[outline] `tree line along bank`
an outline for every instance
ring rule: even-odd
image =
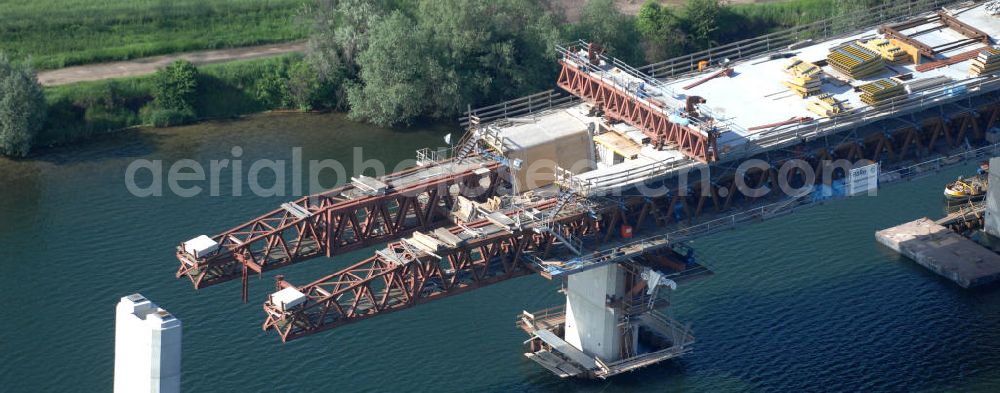
[[[407,126],[419,121],[441,121],[453,118],[468,105],[483,105],[551,88],[557,71],[554,45],[578,37],[603,44],[614,57],[638,65],[816,20],[870,5],[868,0],[798,0],[758,4],[726,5],[716,0],[691,0],[679,8],[662,6],[654,0],[647,1],[635,16],[620,13],[613,0],[589,0],[574,23],[568,22],[558,0],[499,0],[488,2],[469,0],[318,0],[303,7],[296,18],[309,33],[308,49],[304,54],[195,67],[186,61],[177,62],[151,76],[88,82],[42,89],[34,79],[34,72],[26,59],[0,58],[0,107],[0,154],[25,157],[33,147],[69,144],[92,136],[139,125],[170,126],[208,118],[225,117],[277,109],[346,111],[352,119],[384,126]]]

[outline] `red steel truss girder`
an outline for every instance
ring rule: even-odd
[[[484,189],[479,188],[480,175],[474,173],[477,168],[432,179],[398,189],[389,189],[385,194],[351,199],[332,197],[347,189],[343,186],[316,196],[303,198],[295,202],[313,214],[309,217],[297,218],[284,209],[278,209],[216,237],[225,248],[220,254],[191,263],[188,256],[180,249],[177,254],[181,264],[176,276],[188,276],[197,289],[241,277],[246,278],[247,270],[260,273],[321,255],[330,256],[400,237],[419,229],[426,229],[446,223],[446,212],[453,202],[448,190],[453,185],[458,185],[462,194],[485,198],[493,195],[500,176],[498,163],[486,164],[490,185]]]
[[[530,273],[532,268],[517,257],[502,258],[513,250],[522,252],[531,251],[543,254],[555,243],[552,237],[525,232],[517,234],[504,234],[442,254],[440,262],[436,258],[411,256],[415,262],[403,265],[388,261],[377,255],[344,270],[298,289],[307,295],[308,300],[303,308],[286,314],[265,303],[263,308],[267,316],[262,326],[264,330],[275,330],[284,342],[303,336],[443,297],[460,293],[506,279]],[[686,199],[674,196],[649,200],[642,198],[632,198],[627,201],[625,210],[601,209],[602,220],[588,223],[575,217],[560,221],[567,234],[582,238],[597,231],[606,233],[590,241],[606,241],[616,234],[617,223],[634,224],[639,229],[646,214],[662,215],[664,207],[652,204],[675,206],[680,201],[688,211]],[[982,111],[980,117],[989,122],[1000,121],[1000,106]],[[881,134],[863,142],[877,144],[892,143]],[[843,150],[852,150],[846,155],[857,154],[859,142],[850,142]],[[715,201],[717,211],[730,209],[730,199],[726,199],[724,208]],[[764,184],[771,172],[762,172],[757,184]],[[398,243],[393,245],[399,253],[407,253]],[[484,224],[480,221],[469,225],[475,227]],[[704,195],[696,211],[701,211]],[[454,234],[461,229],[452,228]],[[692,212],[685,212],[689,219]],[[516,270],[518,264],[522,269]]]
[[[563,67],[556,83],[562,88],[594,104],[602,107],[607,115],[621,120],[639,129],[653,141],[657,148],[667,145],[676,149],[689,157],[705,163],[717,161],[716,139],[713,133],[704,133],[691,127],[670,122],[667,114],[662,110],[580,69],[564,60],[559,60]]]
[[[440,298],[453,295],[501,281],[536,272],[521,256],[526,252],[545,253],[556,239],[550,234],[526,230],[515,232],[500,232],[439,253],[440,258],[427,255],[417,256],[398,241],[388,246],[410,263],[401,264],[387,259],[380,253],[356,264],[297,289],[307,296],[306,305],[287,313],[266,302],[262,307],[267,315],[262,327],[265,331],[273,329],[285,341]],[[585,213],[577,213],[558,218],[563,230],[576,236],[583,236],[600,231],[600,221],[593,220]],[[490,224],[487,220],[479,220],[466,225],[476,229]],[[556,201],[550,200],[538,207],[551,207]],[[465,229],[452,226],[451,231],[457,234]],[[291,286],[287,282],[279,281],[278,288]]]

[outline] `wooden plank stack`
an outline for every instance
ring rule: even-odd
[[[881,55],[862,46],[858,42],[853,42],[848,44],[838,47],[832,49],[827,57],[828,64],[838,71],[853,79],[860,79],[885,71],[884,60]]]
[[[906,94],[905,86],[901,81],[895,78],[885,78],[860,86],[861,93],[860,97],[863,102],[869,105],[876,106],[884,103],[895,97],[901,96]]]
[[[1000,48],[993,47],[989,47],[981,51],[975,59],[971,62],[970,69],[970,76],[977,77],[993,73],[1000,71]]]
[[[822,71],[819,67],[812,63],[803,61],[793,57],[785,68],[785,72],[791,77],[781,82],[792,91],[803,98],[821,93],[821,81]]]
[[[919,49],[909,43],[893,38],[889,40],[891,44],[896,46],[908,56],[908,60],[914,64],[919,65],[922,57]]]
[[[831,93],[824,93],[807,99],[807,109],[812,112],[824,117],[832,117],[846,112],[851,110],[850,104],[845,101],[837,100]]]
[[[886,39],[878,38],[876,39],[868,40],[862,44],[863,47],[880,55],[885,62],[892,64],[901,64],[910,60],[910,56],[898,46]]]

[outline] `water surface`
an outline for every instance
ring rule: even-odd
[[[416,147],[441,145],[447,127],[394,131],[346,122],[340,115],[275,115],[167,129],[130,132],[79,147],[52,150],[26,161],[0,160],[0,280],[5,306],[0,321],[0,385],[5,392],[75,391],[98,392],[112,389],[114,307],[120,296],[139,291],[184,320],[183,389],[188,392],[327,391],[484,391],[573,392],[802,390],[999,391],[1000,382],[1000,291],[965,291],[876,244],[873,231],[926,215],[941,215],[940,187],[948,178],[975,171],[972,165],[880,190],[879,195],[834,202],[757,225],[700,239],[693,243],[718,271],[713,277],[684,285],[673,296],[673,316],[694,326],[697,343],[691,356],[604,381],[562,381],[522,356],[524,334],[513,326],[515,313],[559,305],[558,283],[531,275],[286,343],[259,329],[264,317],[259,305],[273,285],[273,272],[251,281],[251,303],[240,304],[238,281],[194,292],[187,280],[176,280],[173,249],[180,240],[225,230],[273,208],[293,196],[255,197],[244,191],[241,197],[133,197],[124,186],[125,167],[135,159],[163,160],[167,165],[187,157],[208,166],[209,160],[232,158],[232,147],[241,146],[245,165],[257,158],[291,159],[293,146],[303,147],[303,159],[350,158],[354,146],[364,147],[364,156],[393,163],[412,158]],[[328,259],[322,258],[280,271],[293,283],[305,283],[371,254],[368,249]],[[231,178],[221,178],[220,190],[231,193]]]

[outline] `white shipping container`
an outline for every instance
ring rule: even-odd
[[[184,251],[198,258],[201,258],[217,250],[220,245],[215,241],[206,235],[202,235],[184,242],[183,247]]]
[[[307,296],[293,287],[288,287],[270,295],[270,303],[283,311],[285,311],[305,302]]]

